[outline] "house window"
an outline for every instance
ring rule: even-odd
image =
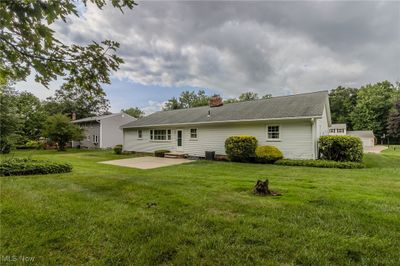
[[[335,133],[335,129],[330,129],[329,132],[331,133]]]
[[[142,139],[142,130],[138,130],[138,139]]]
[[[267,131],[267,139],[270,139],[275,140],[280,139],[280,127],[278,126],[268,126]]]
[[[87,135],[87,141],[90,141],[90,135]]]
[[[95,139],[95,143],[98,143],[98,136],[96,134]]]
[[[190,129],[190,138],[193,139],[197,139],[197,129],[193,128],[195,129]]]
[[[336,129],[337,133],[344,133],[344,129],[337,129],[337,131]]]
[[[171,140],[171,130],[167,130],[163,129],[164,130],[150,130],[150,139],[153,140]]]

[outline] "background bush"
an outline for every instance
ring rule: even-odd
[[[11,158],[13,159],[8,159],[0,161],[0,176],[26,175],[46,174],[63,173],[72,171],[72,166],[67,163],[62,163],[47,161],[37,160],[25,158]]]
[[[158,150],[154,151],[154,156],[157,157],[164,157],[165,155],[165,153],[169,153],[170,151],[165,149],[163,150]]]
[[[115,145],[113,149],[115,154],[122,154],[123,145],[119,144],[120,145]]]
[[[225,142],[225,151],[228,157],[231,161],[240,162],[248,162],[252,161],[255,157],[255,152],[257,145],[257,140],[255,137],[251,136],[232,136],[228,138],[227,138]]]
[[[321,136],[319,140],[319,150],[321,159],[339,161],[360,162],[362,161],[363,153],[362,141],[359,137],[349,136]]]
[[[278,148],[274,146],[270,146],[266,145],[267,146],[258,146],[255,151],[257,162],[266,163],[274,163],[274,162],[283,158],[283,154],[282,153]]]
[[[320,160],[295,160],[283,159],[275,162],[276,165],[293,166],[303,166],[310,167],[331,168],[337,168],[348,169],[365,168],[365,166],[363,163],[355,162],[340,162],[336,161]]]

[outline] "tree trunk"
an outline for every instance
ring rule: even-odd
[[[253,193],[257,195],[264,195],[279,196],[282,194],[278,193],[269,190],[269,180],[267,179],[264,181],[258,180],[253,190]]]

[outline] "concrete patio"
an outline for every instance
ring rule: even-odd
[[[382,151],[388,148],[387,146],[380,145],[376,145],[373,147],[369,147],[364,149],[364,153],[378,153],[378,154]]]
[[[149,156],[145,157],[130,158],[126,159],[114,160],[99,162],[99,163],[119,166],[135,168],[142,169],[151,169],[168,166],[175,165],[192,162],[191,160],[185,159],[174,159],[168,158],[152,157]]]

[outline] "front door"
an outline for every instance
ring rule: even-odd
[[[176,139],[177,143],[177,151],[183,151],[183,132],[184,131],[180,130],[175,131],[177,132],[177,137]]]

